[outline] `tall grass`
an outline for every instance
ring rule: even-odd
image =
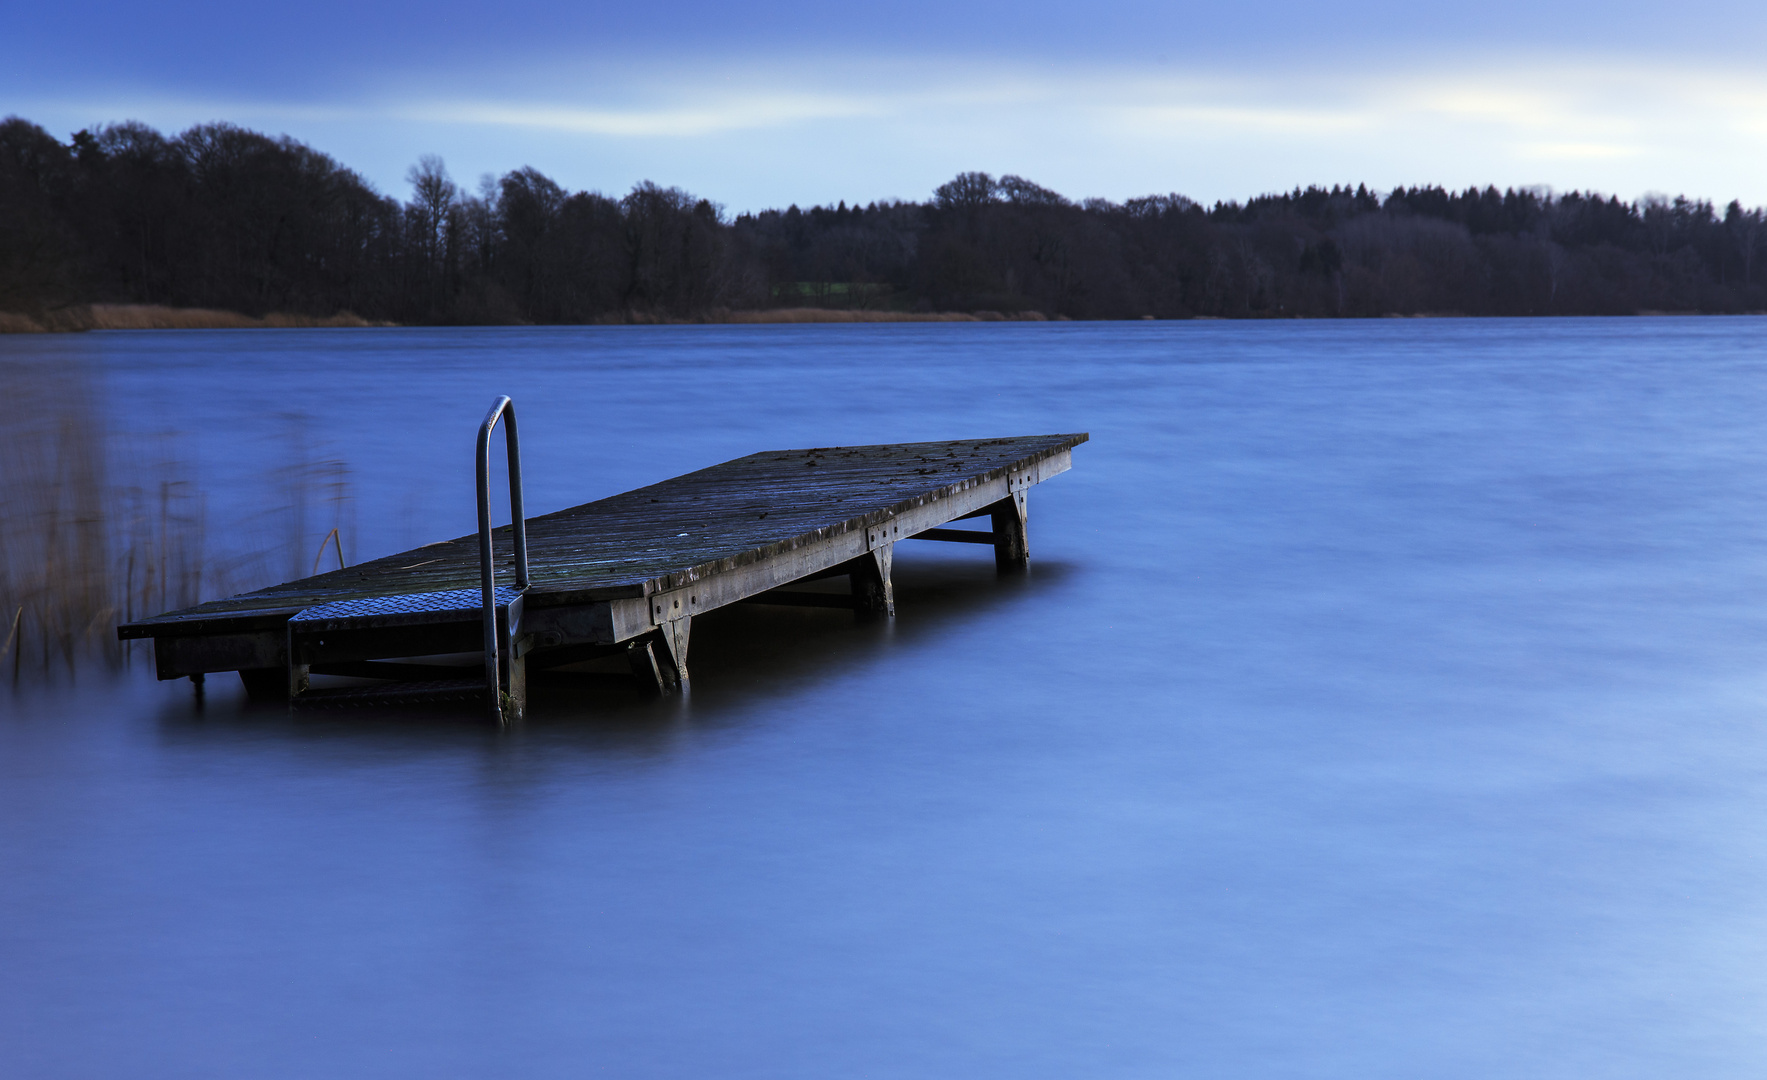
[[[93,649],[114,660],[116,651],[106,634],[123,598],[115,583],[108,529],[109,509],[105,460],[93,410],[78,381],[65,379],[23,380],[9,367],[0,383],[10,407],[0,416],[0,449],[5,463],[0,478],[0,606],[8,628],[1,657],[15,680],[24,668],[47,670],[57,658],[70,666]]]
[[[848,323],[871,322],[965,322],[988,321],[1046,321],[1046,316],[1034,311],[1005,314],[991,311],[963,312],[909,312],[867,309],[798,307],[760,310],[728,312],[721,321],[736,323]]]
[[[123,438],[111,432],[90,384],[77,370],[29,362],[0,362],[0,393],[9,405],[0,415],[0,678],[22,681],[127,664],[132,651],[115,637],[116,624],[313,572],[314,529],[332,543],[340,563],[354,526],[348,469],[340,462],[313,460],[303,420],[290,418],[290,446],[267,489],[275,493],[257,528],[225,529],[226,536],[252,536],[249,550],[217,550],[207,502],[188,466],[177,459],[175,436],[164,439]]]

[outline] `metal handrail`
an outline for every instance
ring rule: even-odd
[[[495,582],[490,511],[490,437],[500,417],[505,419],[506,447],[517,584],[519,591],[529,586],[529,571],[525,531],[516,415],[510,396],[499,396],[491,407],[479,429],[477,444],[477,489],[481,583],[486,676],[494,713],[500,722],[504,719],[499,669]]]

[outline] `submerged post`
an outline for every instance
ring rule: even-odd
[[[486,679],[493,717],[502,725],[509,721],[499,666],[500,636],[498,632],[494,558],[490,509],[490,443],[492,431],[501,417],[505,420],[506,446],[517,589],[524,590],[530,585],[524,522],[517,422],[511,398],[502,395],[494,402],[479,429],[476,460],[480,568]],[[513,645],[516,609],[512,607],[508,635]],[[515,662],[515,649],[511,648],[510,664]]]

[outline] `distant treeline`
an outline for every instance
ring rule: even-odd
[[[1627,314],[1643,310],[1726,312],[1767,311],[1764,210],[1678,198],[1627,202],[1592,194],[1485,190],[1317,188],[1204,207],[1180,195],[1075,202],[1019,177],[966,173],[939,187],[929,201],[771,210],[729,218],[719,205],[677,189],[643,182],[621,197],[567,190],[530,167],[462,191],[433,157],[411,168],[409,202],[382,195],[355,172],[304,144],[223,124],[202,125],[171,138],[136,122],[79,132],[65,145],[28,120],[0,121],[0,310],[42,312],[79,303],[147,304],[325,316],[341,311],[404,323],[559,323],[719,317],[722,312],[785,307],[870,307],[904,311],[1032,312],[1075,318],[1357,316],[1436,313],[1480,315]]]

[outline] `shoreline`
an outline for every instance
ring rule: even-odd
[[[92,304],[66,307],[36,314],[0,311],[0,334],[65,333],[99,330],[192,329],[373,328],[406,325],[387,321],[368,320],[344,310],[328,317],[271,313],[260,318],[222,309],[169,307],[160,305]],[[698,318],[671,318],[634,313],[586,325],[646,325],[939,322],[1050,321],[1042,312],[909,312],[857,309],[781,308],[758,310],[718,310]],[[490,325],[532,325],[536,324],[485,324]],[[1069,321],[1059,315],[1055,321]]]
[[[384,328],[431,325],[369,320],[344,310],[327,317],[274,313],[258,317],[221,309],[168,307],[159,305],[94,304],[76,305],[34,314],[0,311],[0,334],[76,333],[94,330]],[[800,307],[737,311],[722,309],[697,318],[658,317],[635,313],[585,324],[468,324],[473,325],[685,325],[1032,322],[1071,321],[1066,315],[1048,316],[1036,311],[912,312],[881,310]],[[1712,316],[1722,314],[1762,316],[1767,312],[1709,313],[1694,311],[1641,310],[1619,317]],[[1389,313],[1379,318],[1483,318],[1455,312]],[[1220,316],[1201,315],[1175,321],[1221,320]],[[1148,321],[1154,316],[1143,316],[1141,320],[1105,320],[1110,321]],[[1254,317],[1239,321],[1269,321]]]

